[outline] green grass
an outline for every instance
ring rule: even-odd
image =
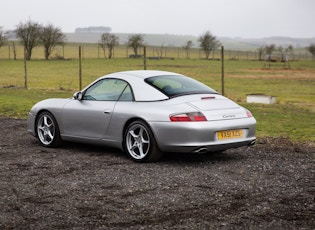
[[[256,131],[258,136],[287,137],[293,140],[298,141],[315,141],[315,112],[308,109],[304,107],[297,107],[293,105],[289,105],[275,104],[271,105],[257,104],[246,104],[242,103],[242,105],[252,111],[253,114],[257,121],[257,129]]]
[[[225,95],[250,109],[257,120],[257,136],[285,136],[300,141],[315,140],[315,63],[311,61],[296,61],[291,63],[291,69],[284,69],[281,63],[274,64],[270,69],[263,69],[264,62],[254,61],[225,61]],[[77,59],[63,61],[59,60],[46,61],[42,60],[27,61],[27,75],[28,89],[23,89],[24,83],[23,60],[0,60],[0,116],[26,118],[29,111],[33,104],[45,98],[60,97],[71,97],[74,92],[79,90],[79,63]],[[168,60],[147,60],[148,69],[164,70],[178,72],[192,77],[205,83],[220,92],[221,88],[221,62],[195,59],[182,59]],[[136,69],[143,69],[143,59],[82,59],[82,65],[83,87],[98,77],[112,72]],[[257,93],[276,96],[276,104],[271,105],[251,104],[246,104],[246,95]]]
[[[31,107],[37,102],[44,99],[51,98],[58,98],[63,97],[67,98],[72,96],[73,92],[60,91],[38,90],[29,90],[17,88],[0,88],[0,116],[3,116],[17,118],[26,118]]]

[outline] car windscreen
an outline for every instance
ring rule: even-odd
[[[200,82],[191,78],[185,76],[179,75],[164,75],[162,76],[158,76],[152,77],[145,79],[146,83],[147,83],[156,88],[162,92],[169,97],[175,97],[184,95],[195,94],[217,94],[217,92],[211,88]]]

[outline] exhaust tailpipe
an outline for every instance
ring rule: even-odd
[[[255,140],[251,141],[248,145],[248,146],[252,146],[255,145],[256,141],[257,140]]]
[[[196,153],[201,154],[209,152],[207,151],[209,150],[205,147],[201,147],[192,152]]]

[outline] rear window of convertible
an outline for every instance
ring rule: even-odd
[[[145,82],[156,88],[162,92],[169,97],[175,97],[184,95],[195,94],[217,94],[217,92],[211,88],[200,82],[188,77],[180,75],[164,75],[162,76],[158,76],[152,77],[145,79]]]

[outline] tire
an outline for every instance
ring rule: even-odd
[[[147,124],[140,120],[138,120],[131,123],[127,128],[124,135],[124,141],[123,143],[125,152],[136,162],[151,162],[159,160],[161,158],[162,154],[157,145],[153,134],[151,130]]]
[[[61,145],[61,141],[59,128],[56,120],[52,114],[48,112],[42,112],[38,117],[36,121],[36,131],[38,139],[40,142],[40,144],[46,147],[57,147]]]

